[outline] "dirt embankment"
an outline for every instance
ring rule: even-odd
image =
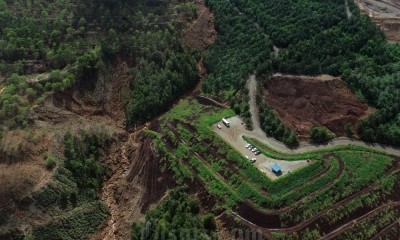
[[[47,105],[54,104],[57,108],[65,110],[78,115],[87,119],[95,120],[99,116],[101,117],[101,121],[107,120],[107,123],[123,129],[125,118],[124,109],[129,100],[130,94],[129,74],[128,73],[129,68],[126,62],[122,61],[117,61],[98,74],[95,79],[89,79],[86,81],[82,81],[69,91],[64,92],[60,92],[54,95],[52,103]],[[41,113],[41,117],[48,121],[46,114]],[[56,116],[48,116],[51,118],[58,117]]]
[[[109,134],[123,132],[124,112],[125,99],[129,98],[129,90],[128,67],[124,62],[117,62],[105,71],[99,73],[95,80],[91,79],[84,83],[78,83],[77,86],[67,91],[63,91],[47,98],[43,104],[32,107],[32,112],[29,117],[30,123],[29,130],[9,130],[0,140],[0,209],[7,205],[10,210],[12,218],[19,218],[17,226],[9,226],[18,228],[32,225],[44,215],[29,209],[19,210],[21,199],[29,196],[51,182],[54,170],[47,170],[45,166],[47,156],[51,155],[63,159],[64,136],[66,132],[77,133],[79,129],[86,130],[97,128],[107,130]],[[6,232],[8,226],[2,226]]]
[[[45,185],[51,177],[51,172],[45,169],[45,162],[43,159],[47,153],[48,149],[52,146],[52,143],[48,135],[47,135],[42,132],[35,131],[25,132],[21,130],[16,130],[14,131],[9,131],[0,141],[0,209],[8,205],[12,205],[41,186]]]
[[[349,123],[354,125],[358,120],[367,116],[371,111],[367,104],[353,95],[345,83],[338,78],[325,75],[317,77],[297,76],[275,74],[264,83],[263,90],[264,101],[270,106],[277,111],[284,123],[296,131],[299,135],[301,139],[307,139],[309,130],[315,124],[326,126],[338,136],[345,136],[345,125]]]
[[[356,3],[359,7],[362,13],[367,14],[377,26],[381,27],[387,38],[388,42],[400,43],[400,0],[357,0]]]
[[[44,104],[33,108],[31,132],[44,133],[38,137],[34,136],[39,144],[30,143],[18,135],[4,138],[1,146],[10,145],[5,142],[12,142],[11,147],[15,148],[15,142],[21,142],[20,146],[29,158],[22,157],[11,163],[3,163],[0,150],[0,204],[7,205],[11,201],[17,202],[21,198],[38,190],[52,180],[52,172],[45,169],[45,159],[47,152],[62,158],[63,150],[63,136],[67,131],[74,132],[80,129],[87,129],[95,125],[103,128],[107,128],[110,134],[114,133],[115,138],[112,145],[102,158],[103,165],[108,169],[109,176],[103,186],[101,193],[101,198],[109,207],[111,216],[109,221],[94,239],[129,239],[132,223],[143,218],[146,210],[160,201],[168,189],[175,184],[170,175],[160,171],[167,168],[165,164],[159,157],[149,138],[145,137],[142,131],[128,132],[124,131],[124,124],[125,118],[124,109],[129,99],[130,89],[128,70],[128,64],[122,61],[116,61],[113,65],[89,79],[81,82],[75,87],[67,91],[63,91],[47,98]],[[192,22],[185,33],[185,41],[188,46],[203,51],[214,42],[216,35],[214,27],[214,17],[204,4],[203,0],[196,1],[197,9],[197,19]],[[30,216],[30,220],[40,218],[27,209],[26,212],[19,212],[19,216]],[[206,74],[206,70],[201,60],[198,64],[199,72],[203,78]],[[22,221],[22,225],[31,225],[30,221]]]
[[[111,176],[104,184],[101,192],[101,199],[106,203],[110,210],[111,216],[106,226],[98,236],[93,237],[93,239],[129,239],[132,223],[143,220],[146,212],[154,203],[158,203],[162,198],[169,188],[175,187],[175,183],[171,174],[167,172],[167,167],[163,173],[161,166],[163,163],[159,157],[156,149],[152,145],[152,140],[144,135],[142,130],[137,132],[121,134],[111,147],[108,154],[104,157],[103,162]]]
[[[189,47],[197,49],[201,51],[205,51],[215,40],[216,36],[216,31],[214,27],[214,15],[210,11],[205,5],[204,0],[196,0],[197,12],[197,17],[189,26],[185,32],[183,37],[184,41]]]

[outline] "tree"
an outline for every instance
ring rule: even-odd
[[[0,12],[5,11],[7,7],[7,5],[5,1],[4,0],[0,0]]]
[[[284,142],[288,147],[293,148],[298,147],[299,145],[299,141],[296,135],[293,131],[289,131],[291,132],[285,137]]]
[[[349,138],[353,138],[354,134],[353,129],[353,125],[351,123],[347,123],[345,126],[345,130],[346,134]]]
[[[216,225],[215,218],[213,214],[210,213],[206,215],[203,220],[203,225],[205,229],[212,231],[216,230]]]
[[[335,136],[336,135],[327,128],[323,126],[314,125],[310,130],[309,133],[311,140],[314,143],[321,143],[326,142],[334,138]]]

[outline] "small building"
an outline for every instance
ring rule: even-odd
[[[278,164],[274,164],[272,167],[272,172],[273,172],[278,175],[281,174],[282,174],[282,169],[281,168]]]

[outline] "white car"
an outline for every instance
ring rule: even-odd
[[[250,151],[255,152],[259,150],[256,148],[254,148]]]
[[[219,123],[217,126],[220,130],[222,127]]]
[[[252,145],[248,144],[245,144],[247,145],[244,147],[248,148]]]
[[[250,158],[246,155],[245,157],[248,159]]]
[[[252,163],[256,162],[256,158],[253,158],[249,161]]]

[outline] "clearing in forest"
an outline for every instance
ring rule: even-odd
[[[295,130],[299,135],[301,139],[306,139],[310,128],[316,124],[326,126],[338,136],[344,136],[346,124],[355,124],[358,120],[367,116],[371,111],[367,104],[354,96],[344,82],[337,78],[326,75],[315,77],[299,76],[275,74],[265,81],[263,88],[263,98],[269,106],[276,110],[285,124]]]

